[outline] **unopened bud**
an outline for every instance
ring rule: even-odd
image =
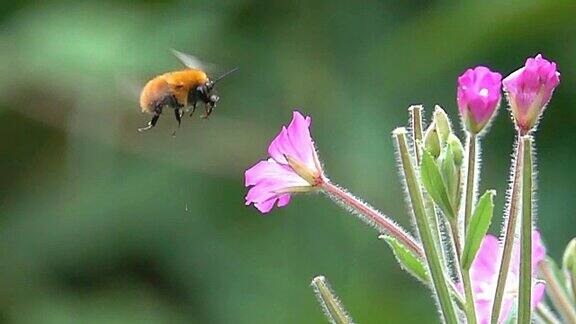
[[[569,242],[564,252],[563,259],[563,268],[567,277],[568,285],[570,290],[571,289],[574,300],[576,300],[576,237]]]
[[[457,136],[453,134],[450,134],[447,140],[447,145],[451,150],[454,157],[454,161],[457,166],[461,166],[463,162],[464,154],[464,150],[463,146],[461,142]]]
[[[435,123],[433,122],[428,128],[426,131],[424,138],[424,146],[427,151],[436,159],[440,154],[441,150],[441,146],[439,136],[436,127]]]
[[[564,252],[563,259],[563,268],[567,270],[572,276],[576,277],[576,237],[569,242]]]
[[[479,66],[473,69],[469,69],[458,78],[457,97],[457,101],[461,117],[466,130],[475,134],[481,132],[495,114],[499,104],[501,96],[501,74],[490,71],[487,67]]]
[[[442,151],[442,153],[438,159],[442,176],[444,180],[449,198],[454,208],[457,209],[459,205],[460,197],[460,193],[461,165],[456,163],[456,155],[454,149],[452,145],[446,145]]]
[[[540,54],[533,58],[528,58],[524,66],[511,74],[502,81],[505,88],[513,117],[519,130],[524,134],[530,132],[535,126],[544,110],[560,80],[560,76],[555,63],[547,60]]]
[[[448,136],[452,133],[450,121],[448,116],[442,108],[438,105],[436,105],[435,110],[433,114],[433,120],[436,125],[436,127],[441,144],[447,143]]]

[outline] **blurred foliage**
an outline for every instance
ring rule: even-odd
[[[353,317],[361,323],[430,323],[436,314],[430,294],[396,265],[393,255],[373,231],[322,197],[300,196],[289,206],[263,218],[252,208],[244,207],[243,170],[265,155],[267,144],[296,106],[314,118],[313,132],[330,177],[383,210],[405,226],[410,227],[397,176],[390,131],[407,120],[406,107],[414,103],[425,103],[429,115],[437,102],[456,119],[455,79],[464,69],[482,63],[506,74],[521,66],[526,58],[540,52],[558,63],[563,78],[537,134],[539,223],[551,255],[556,259],[576,228],[574,193],[576,155],[574,145],[576,74],[572,60],[576,55],[576,6],[573,1],[430,1],[312,1],[137,1],[23,1],[3,2],[0,12],[0,153],[0,321],[20,323],[316,323],[324,321],[308,284],[315,274],[326,274]],[[179,49],[225,67],[239,66],[242,71],[219,86],[222,100],[211,120],[186,119],[176,138],[169,137],[175,123],[169,115],[162,118],[158,128],[144,135],[134,131],[149,118],[139,112],[136,98],[144,81],[156,74],[181,67],[169,49]],[[507,112],[503,109],[484,140],[481,191],[495,187],[497,211],[503,207],[514,134]],[[499,212],[491,229],[498,233]]]

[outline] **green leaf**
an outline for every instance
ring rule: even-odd
[[[431,154],[426,150],[424,150],[420,171],[421,180],[424,187],[434,202],[441,208],[444,213],[451,221],[455,220],[456,216],[447,192],[446,187],[438,166]]]
[[[391,236],[387,235],[382,235],[378,237],[386,241],[392,250],[396,258],[403,270],[407,271],[417,279],[421,281],[426,284],[430,283],[428,273],[421,259],[417,257],[414,253],[401,243],[395,238]]]
[[[462,256],[462,267],[466,270],[470,269],[470,267],[477,253],[481,243],[487,232],[493,215],[493,209],[494,207],[493,198],[496,194],[494,190],[486,191],[477,204],[468,226],[466,234],[466,239]]]

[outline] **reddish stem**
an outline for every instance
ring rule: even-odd
[[[410,249],[419,257],[423,257],[424,253],[422,249],[415,240],[397,225],[392,222],[379,212],[372,207],[358,199],[346,191],[326,180],[321,183],[322,190],[334,196],[344,204],[354,209],[377,225],[385,233],[389,234],[397,239]]]

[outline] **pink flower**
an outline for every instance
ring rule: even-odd
[[[499,73],[490,71],[487,67],[479,66],[473,69],[469,69],[458,78],[457,97],[457,101],[462,120],[467,130],[475,134],[480,132],[486,125],[494,114],[499,104],[501,97],[501,76]]]
[[[309,116],[305,117],[297,111],[294,111],[292,120],[288,127],[284,126],[280,132],[270,144],[268,150],[270,158],[260,161],[245,172],[245,186],[250,188],[246,197],[246,205],[253,204],[261,213],[268,213],[275,205],[282,207],[288,204],[292,193],[314,190],[325,180],[309,130],[311,120]]]
[[[528,58],[524,66],[511,74],[503,80],[504,87],[508,95],[508,99],[515,122],[520,131],[524,134],[528,133],[536,124],[545,107],[550,100],[554,90],[560,81],[559,77],[560,75],[556,68],[556,64],[543,58],[540,53],[534,58]]]
[[[502,248],[497,238],[492,235],[487,235],[483,240],[477,255],[471,266],[471,274],[472,289],[474,294],[477,318],[480,324],[490,323],[493,300],[495,294],[498,277],[499,265],[502,253]],[[514,248],[502,304],[499,320],[500,323],[505,322],[515,301],[518,297],[519,263],[519,256],[520,250],[517,243]],[[532,237],[532,271],[534,279],[537,264],[544,259],[546,251],[541,241],[539,232],[534,231]],[[545,284],[542,282],[537,282],[533,279],[532,298],[532,307],[535,307],[541,301],[544,296]]]

